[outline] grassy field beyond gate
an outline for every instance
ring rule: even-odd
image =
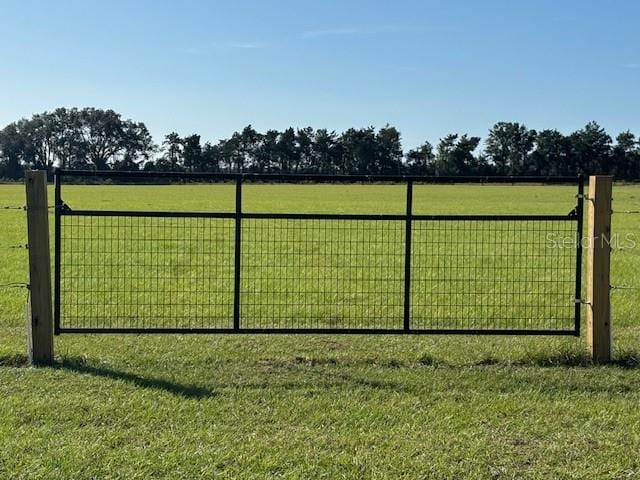
[[[638,478],[640,474],[640,325],[638,290],[613,290],[613,326],[616,363],[606,366],[589,365],[583,338],[335,336],[118,336],[67,335],[56,338],[56,365],[51,368],[25,368],[24,290],[0,290],[0,478],[299,478]],[[245,212],[404,213],[405,199],[403,186],[246,185]],[[550,186],[449,186],[416,187],[414,213],[527,213],[566,214],[575,204],[575,187]],[[75,208],[163,210],[233,210],[233,185],[121,186],[65,186],[64,200]],[[613,231],[618,237],[612,260],[612,284],[640,287],[640,214],[614,214]],[[26,243],[24,212],[0,210],[2,258],[0,284],[26,280],[26,251],[7,247]],[[615,186],[613,210],[640,210],[640,186]],[[20,185],[1,185],[0,205],[23,205],[25,195]]]

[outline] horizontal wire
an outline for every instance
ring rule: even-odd
[[[614,285],[610,285],[610,289],[613,290],[640,290],[640,287],[636,287],[623,285],[618,286]]]
[[[0,206],[0,210],[14,210],[27,211],[28,209],[26,205],[20,206],[12,206],[8,205],[6,206]],[[47,206],[46,208],[50,210],[54,210],[59,207],[53,206]]]
[[[13,282],[5,284],[0,284],[0,288],[7,288],[5,289],[14,288],[25,288],[29,289],[30,285],[26,283],[22,282]]]

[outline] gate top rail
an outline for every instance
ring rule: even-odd
[[[128,178],[146,178],[196,180],[234,180],[264,182],[326,182],[349,183],[365,182],[380,183],[404,183],[408,182],[437,184],[442,183],[507,183],[562,184],[584,183],[583,175],[569,176],[432,176],[410,175],[353,175],[331,174],[290,174],[268,173],[236,173],[204,172],[159,172],[135,171],[83,170],[56,169],[54,174],[59,177]]]

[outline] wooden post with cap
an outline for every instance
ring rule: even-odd
[[[39,365],[47,365],[53,363],[53,325],[51,275],[47,189],[47,179],[45,171],[25,171],[25,177],[28,242],[30,306],[27,322],[29,363]]]

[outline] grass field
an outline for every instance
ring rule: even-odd
[[[613,291],[615,364],[605,366],[589,365],[583,338],[336,336],[123,336],[67,335],[56,338],[56,365],[51,368],[24,368],[24,290],[0,290],[0,478],[400,478],[636,478],[640,477],[640,315],[637,289]],[[567,213],[574,201],[574,187],[439,186],[417,188],[415,213]],[[393,213],[404,212],[403,189],[395,186],[289,186],[255,185],[245,187],[245,211]],[[200,210],[233,210],[232,186],[175,186],[166,187],[68,186],[64,198],[73,208]],[[26,280],[26,251],[6,248],[26,242],[23,212],[2,210],[0,283]],[[639,287],[640,246],[613,251],[613,284]],[[614,210],[640,210],[640,186],[615,186]],[[615,214],[614,233],[640,235],[640,215]],[[24,191],[17,184],[0,186],[0,205],[22,205]]]

